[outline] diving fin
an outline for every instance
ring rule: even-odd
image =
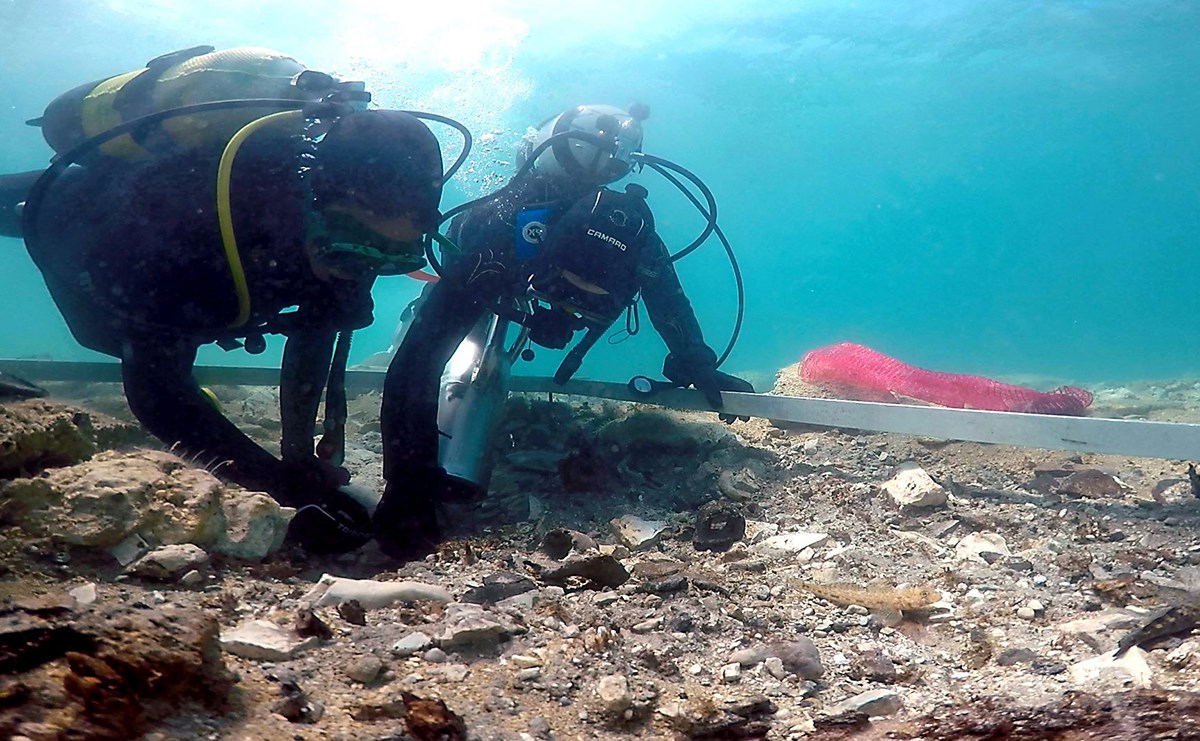
[[[0,371],[0,398],[33,398],[46,396],[47,392],[42,388],[15,375]]]

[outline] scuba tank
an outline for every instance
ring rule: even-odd
[[[59,156],[94,136],[141,116],[179,107],[224,100],[264,98],[313,102],[339,88],[339,81],[326,74],[310,70],[290,56],[264,48],[244,47],[215,51],[213,46],[199,46],[156,57],[140,69],[81,85],[53,99],[42,116],[26,123],[41,127],[44,138]],[[169,117],[153,128],[139,129],[106,142],[89,154],[124,159],[142,159],[165,149],[184,149],[223,145],[243,126],[279,108],[239,108],[201,114]]]
[[[439,463],[449,475],[468,484],[481,494],[487,490],[492,470],[492,456],[509,389],[512,366],[526,342],[528,331],[523,329],[509,349],[504,347],[509,320],[490,314],[478,323],[460,345],[444,371],[441,379],[437,421],[441,435],[439,445]]]

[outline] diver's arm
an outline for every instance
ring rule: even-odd
[[[702,392],[710,405],[717,410],[722,408],[721,391],[754,393],[754,388],[749,382],[717,370],[717,355],[706,343],[690,302],[684,292],[664,245],[658,240],[656,260],[643,272],[642,293],[651,321],[669,349],[663,368],[663,375],[680,386],[693,386]],[[739,417],[721,414],[719,419],[730,424]]]
[[[172,342],[155,339],[131,339],[125,343],[121,366],[125,393],[132,412],[148,431],[167,445],[246,488],[275,494],[283,472],[281,462],[246,436],[203,395],[192,374],[196,351],[195,345],[180,341]]]
[[[643,272],[641,291],[649,317],[655,329],[662,338],[670,353],[677,361],[690,366],[715,366],[717,355],[705,342],[702,331],[690,301],[685,293],[663,243],[656,237],[655,258]]]

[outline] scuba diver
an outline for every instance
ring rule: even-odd
[[[754,392],[750,383],[717,370],[719,356],[708,346],[671,262],[673,258],[656,232],[645,188],[629,183],[621,192],[607,187],[630,173],[642,155],[652,164],[666,161],[641,154],[642,123],[650,111],[642,104],[627,111],[603,104],[574,107],[543,123],[525,149],[517,175],[498,192],[453,209],[448,236],[462,252],[444,257],[440,281],[426,287],[386,374],[381,415],[386,489],[373,517],[375,537],[384,551],[399,560],[420,557],[433,550],[441,537],[435,509],[439,501],[471,499],[483,493],[490,467],[480,476],[461,476],[443,466],[447,445],[470,439],[477,455],[486,454],[488,434],[478,432],[495,424],[484,415],[448,422],[442,413],[462,392],[438,388],[445,367],[470,334],[484,343],[496,341],[495,323],[487,338],[480,333],[481,324],[496,316],[521,325],[522,338],[550,349],[564,349],[580,331],[584,336],[567,354],[554,379],[563,384],[578,370],[585,354],[624,313],[628,333],[637,332],[635,302],[640,294],[653,325],[669,349],[662,372],[674,385],[697,387],[714,409],[721,409],[721,391]],[[687,253],[715,228],[715,203],[705,187],[711,205],[708,211],[692,200],[712,224]]]
[[[436,229],[444,174],[440,143],[420,117],[449,121],[433,115],[365,108],[369,97],[360,83],[340,82],[270,50],[199,47],[152,60],[144,70],[82,86],[53,101],[37,124],[59,154],[47,170],[0,177],[0,235],[22,237],[69,329],[80,345],[120,359],[124,391],[134,416],[165,445],[211,465],[219,476],[299,509],[289,532],[309,551],[349,551],[371,538],[368,510],[342,488],[350,479],[337,452],[314,447],[314,426],[327,379],[326,427],[343,381],[349,332],[372,323],[371,288],[376,276],[405,273],[424,266],[422,236]],[[198,348],[209,343],[261,353],[268,332],[286,335],[281,372],[281,460],[255,443],[222,414],[214,398],[191,375]],[[327,436],[320,445],[345,445],[343,439]]]

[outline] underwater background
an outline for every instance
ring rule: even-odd
[[[85,82],[136,69],[158,54],[196,45],[271,47],[293,56],[310,68],[365,81],[380,106],[440,112],[466,123],[477,139],[468,166],[446,189],[443,209],[500,187],[514,171],[514,152],[526,129],[576,103],[649,104],[644,150],[682,164],[703,178],[718,199],[720,222],[740,261],[747,290],[742,339],[723,369],[762,381],[812,348],[841,340],[863,343],[915,365],[1050,385],[1200,376],[1200,259],[1196,236],[1200,229],[1200,3],[1178,0],[1040,2],[1032,0],[804,0],[736,3],[675,0],[648,2],[304,2],[0,0],[0,172],[44,168],[51,153],[37,129],[25,125],[56,95]],[[0,238],[0,357],[94,358],[69,335],[20,241]],[[711,345],[720,353],[733,325],[735,293],[723,249],[715,239],[677,266]],[[643,331],[630,341],[590,352],[579,376],[621,381],[636,373],[658,374],[665,350],[643,314]],[[387,347],[399,314],[421,285],[407,278],[383,278],[375,286],[376,324],[356,334],[352,362]],[[648,172],[632,178],[647,186],[661,235],[674,250],[686,245],[703,226],[692,206],[658,175]],[[279,341],[262,357],[204,348],[201,363],[277,364]],[[543,351],[516,372],[546,374],[556,368],[562,353]],[[448,162],[458,151],[457,135],[439,127]]]

